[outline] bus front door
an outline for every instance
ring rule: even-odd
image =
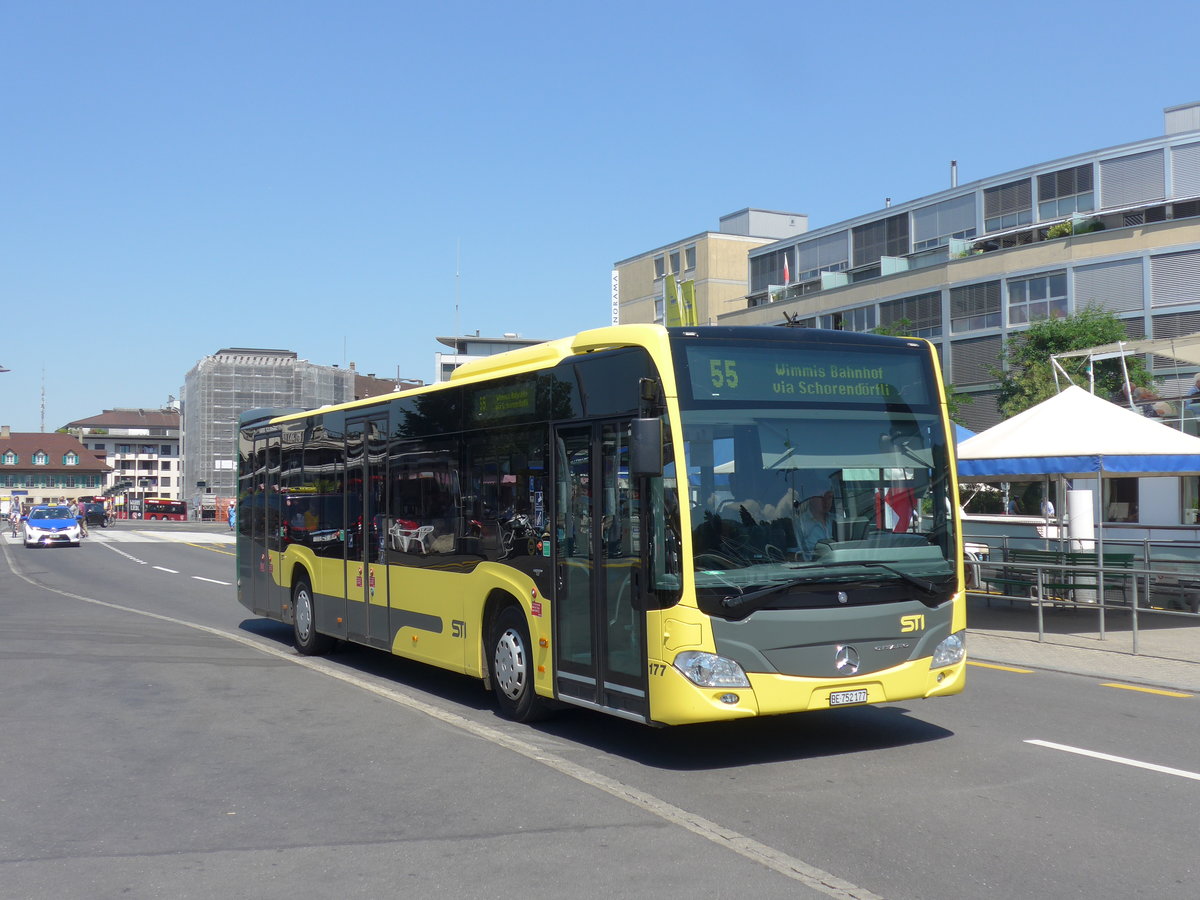
[[[384,540],[387,534],[385,495],[387,480],[387,462],[386,443],[388,431],[387,417],[378,417],[347,424],[346,437],[346,557],[347,637],[390,650],[388,603],[388,578]]]
[[[279,586],[275,567],[280,547],[277,494],[280,458],[280,434],[275,433],[256,436],[253,445],[253,480],[248,483],[248,491],[240,508],[236,528],[249,538],[248,566],[250,573],[250,587],[254,611],[276,618],[281,617],[283,604],[286,599],[286,590]]]
[[[555,567],[556,689],[561,699],[599,708],[640,721],[648,717],[645,618],[636,598],[641,566],[641,499],[628,470],[630,424],[626,421],[556,428],[555,508],[556,512]]]

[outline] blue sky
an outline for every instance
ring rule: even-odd
[[[175,393],[196,360],[227,346],[285,348],[320,364],[356,362],[360,371],[432,379],[436,337],[460,331],[552,338],[608,323],[612,262],[717,225],[719,216],[749,206],[809,214],[812,228],[945,188],[950,158],[958,160],[961,183],[1052,158],[1161,135],[1163,107],[1200,99],[1192,41],[1200,18],[1195,2],[985,4],[617,2],[603,3],[163,2],[5,2],[0,3],[0,367],[0,422],[20,431],[40,430],[43,383],[47,430],[114,406],[159,406]]]

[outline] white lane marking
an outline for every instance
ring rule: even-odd
[[[160,566],[157,565],[152,567],[157,570],[172,574],[179,574],[178,570],[175,570]]]
[[[22,573],[8,560],[10,569],[18,577],[32,586],[83,602],[174,624],[226,639],[273,657],[296,664],[369,692],[520,755],[693,833],[715,844],[760,864],[815,891],[843,900],[885,900],[881,896],[778,850],[623,783],[551,753],[524,739],[435,706],[388,685],[373,684],[351,673],[332,668],[326,661],[297,655],[294,650],[283,651],[245,636],[173,617],[95,599],[41,584]]]
[[[109,530],[89,532],[89,537],[99,543],[193,543],[223,545],[233,545],[237,542],[234,536],[218,533],[182,531],[174,532],[157,532],[137,530],[124,531]]]
[[[1026,740],[1025,743],[1129,766],[1200,781],[1200,773],[1187,771],[1085,749],[1039,740]]]
[[[106,542],[102,542],[100,545],[113,552],[134,562],[141,565],[147,565],[146,561],[139,559],[124,551],[112,546]]]
[[[211,583],[226,586],[231,586],[230,582],[193,575],[193,579]]]

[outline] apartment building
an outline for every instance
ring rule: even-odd
[[[127,408],[106,409],[97,415],[67,423],[66,430],[77,437],[80,443],[106,461],[111,468],[103,486],[103,493],[113,497],[117,508],[138,508],[145,497],[186,499],[183,493],[179,410],[170,406],[159,409]]]

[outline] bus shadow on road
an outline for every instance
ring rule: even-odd
[[[900,705],[847,708],[739,720],[735,722],[655,728],[568,705],[559,705],[551,717],[526,727],[500,718],[491,694],[484,690],[479,680],[359,645],[339,643],[329,658],[338,665],[363,676],[394,684],[397,688],[426,695],[430,702],[477,721],[479,713],[495,715],[497,727],[529,730],[626,758],[648,767],[680,771],[696,771],[869,752],[925,743],[953,737],[953,732],[912,715],[908,707]],[[239,628],[285,649],[292,648],[292,627],[269,619],[244,619]]]
[[[882,706],[770,716],[727,723],[691,725],[657,729],[577,709],[537,725],[539,730],[656,768],[680,771],[695,771],[853,754],[920,744],[952,737],[954,732],[912,716],[907,708],[899,706]]]
[[[431,702],[442,700],[476,711],[485,711],[494,707],[491,694],[484,689],[480,680],[394,655],[385,650],[339,641],[328,657],[332,662],[360,675],[394,683],[397,688],[409,689],[428,695]],[[242,631],[264,638],[284,650],[294,649],[292,626],[267,619],[254,619],[243,620],[239,626]]]

